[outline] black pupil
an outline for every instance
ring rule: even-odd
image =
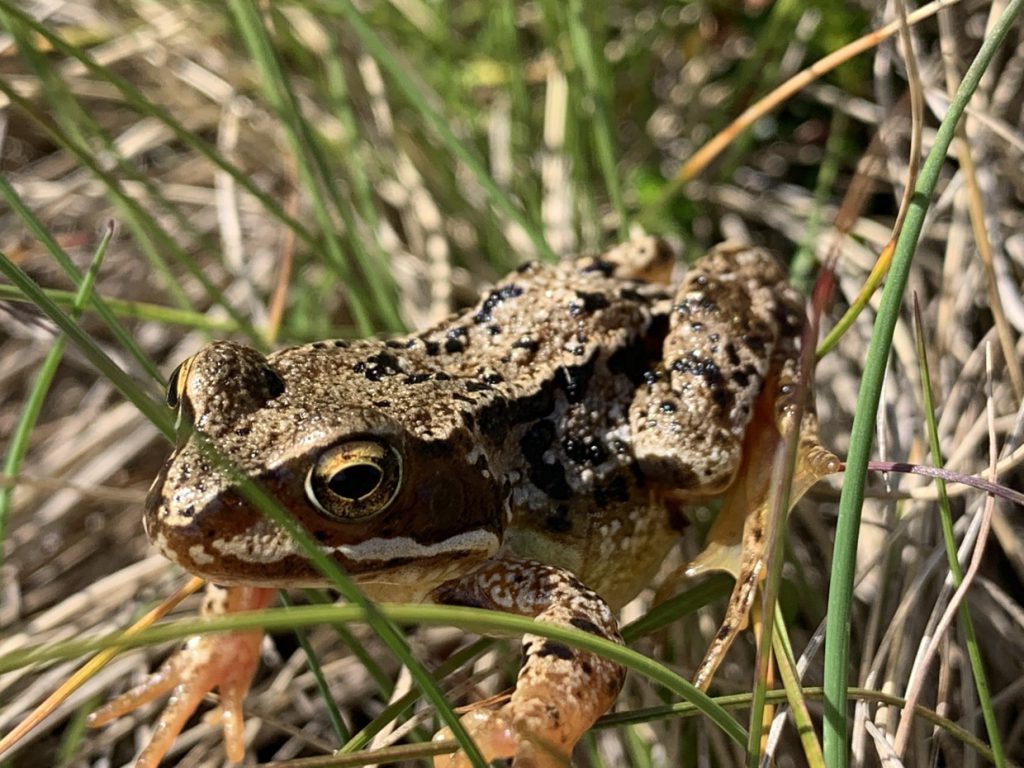
[[[341,497],[353,500],[357,500],[371,493],[380,483],[382,476],[381,468],[371,464],[356,464],[339,470],[331,477],[328,483],[330,490],[335,494]]]

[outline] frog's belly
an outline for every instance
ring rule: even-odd
[[[679,530],[670,525],[670,514],[660,505],[616,503],[602,509],[586,509],[573,514],[570,530],[563,532],[553,531],[542,523],[551,517],[526,511],[515,515],[503,538],[502,551],[513,557],[536,560],[570,570],[586,585],[596,591],[614,609],[618,609],[650,584],[664,558],[680,536]]]

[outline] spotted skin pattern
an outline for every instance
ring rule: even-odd
[[[224,460],[258,483],[376,600],[473,604],[579,629],[621,643],[613,612],[649,584],[667,552],[686,530],[686,508],[746,485],[737,478],[756,411],[778,412],[756,427],[781,432],[781,403],[789,403],[803,318],[802,298],[788,284],[775,258],[758,248],[724,245],[703,256],[674,288],[674,254],[660,239],[645,236],[597,256],[551,264],[527,263],[500,281],[474,306],[433,328],[393,340],[323,341],[266,355],[232,341],[212,343],[190,358],[173,375],[168,400],[179,412],[179,444],[157,477],[146,500],[147,535],[173,562],[216,583],[258,589],[325,584],[288,535],[246,502]],[[497,710],[470,712],[465,723],[490,757],[512,758],[518,768],[564,765],[580,736],[610,707],[623,683],[618,665],[532,634],[524,638],[524,660],[511,700]],[[189,675],[202,678],[200,695],[219,682],[217,673],[186,664],[176,683],[189,688]],[[464,765],[464,755],[451,757],[453,767]],[[105,719],[129,707],[107,708]]]
[[[522,642],[523,662],[510,701],[499,709],[479,711],[470,715],[466,722],[487,760],[514,755],[516,766],[563,765],[574,745],[593,723],[594,713],[608,710],[614,702],[624,682],[624,671],[619,665],[539,635],[525,635]],[[504,560],[487,563],[468,577],[443,584],[431,596],[436,603],[487,608],[533,617],[536,621],[576,628],[621,644],[614,615],[606,603],[568,571],[533,561]],[[460,753],[453,757],[437,759],[435,766],[452,768],[470,765]]]

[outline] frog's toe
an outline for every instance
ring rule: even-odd
[[[263,630],[249,630],[193,637],[143,683],[109,702],[90,715],[88,726],[99,727],[127,714],[169,692],[171,697],[154,728],[151,738],[135,764],[135,768],[156,768],[207,694],[216,689],[220,691],[220,705],[215,714],[223,728],[226,755],[231,762],[240,762],[244,756],[242,701],[249,688],[259,662],[259,651],[263,636]],[[264,607],[273,594],[273,590],[233,588],[228,599],[228,612]]]

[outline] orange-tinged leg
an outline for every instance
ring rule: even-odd
[[[752,605],[765,575],[765,550],[771,507],[778,490],[771,487],[775,463],[780,460],[786,433],[795,426],[794,407],[790,397],[778,395],[798,392],[791,371],[783,371],[777,381],[774,377],[758,399],[743,447],[743,459],[735,481],[724,496],[722,508],[710,530],[706,548],[684,571],[688,577],[714,570],[722,570],[734,575],[736,582],[721,626],[693,677],[694,685],[705,691],[736,636],[748,625]],[[789,497],[790,508],[820,479],[839,470],[840,461],[817,441],[815,414],[809,410],[802,415],[794,474]]]
[[[228,759],[239,763],[244,756],[242,701],[250,685],[259,661],[259,650],[264,633],[261,629],[194,636],[142,684],[104,705],[88,718],[90,727],[102,726],[173,690],[173,694],[155,727],[152,738],[139,757],[135,768],[155,768],[159,763],[207,693],[219,688],[221,694],[220,709]],[[204,615],[256,610],[267,606],[274,597],[274,590],[248,587],[209,588],[203,610]]]
[[[595,720],[612,706],[622,686],[625,671],[615,663],[534,634],[523,637],[523,662],[511,700],[496,710],[475,710],[463,717],[462,722],[488,760],[512,758],[515,768],[551,768],[568,766],[573,747]],[[490,608],[534,617],[537,621],[572,627],[621,643],[614,616],[605,602],[567,571],[532,561],[493,560],[468,576],[442,585],[433,593],[434,602]],[[462,768],[470,764],[461,752],[435,759],[435,768]],[[439,738],[451,738],[450,732],[442,731]]]

